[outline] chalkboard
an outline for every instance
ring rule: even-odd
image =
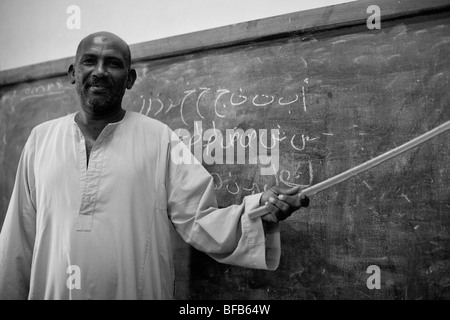
[[[124,107],[157,119],[182,132],[189,132],[194,142],[196,134],[214,129],[223,134],[224,158],[228,147],[249,146],[251,138],[242,139],[242,133],[254,131],[264,146],[278,146],[278,162],[252,164],[248,152],[242,165],[235,156],[230,163],[207,163],[203,157],[207,141],[203,141],[198,156],[214,179],[220,207],[242,202],[244,196],[263,191],[268,186],[307,186],[320,182],[396,147],[450,119],[450,7],[442,0],[426,5],[411,0],[406,7],[390,9],[390,15],[382,18],[381,29],[369,29],[366,23],[368,2],[360,2],[236,25],[235,30],[249,29],[247,38],[190,48],[147,57],[142,52],[150,46],[164,45],[171,41],[155,42],[131,48],[141,56],[132,61],[139,75],[135,86],[124,98]],[[184,244],[177,235],[173,234],[176,270],[176,299],[450,299],[450,293],[450,147],[448,134],[444,134],[371,170],[314,196],[309,209],[300,211],[281,224],[282,256],[278,271],[254,270],[220,264]],[[77,111],[78,99],[74,89],[63,74],[55,74],[44,78],[4,83],[0,90],[0,212],[4,216],[13,186],[18,158],[32,127],[44,121]],[[259,35],[264,26],[301,19],[298,17],[321,18],[318,24],[295,30],[292,26],[284,27],[288,31]],[[381,289],[370,289],[371,266],[380,267]],[[229,32],[223,29],[185,36],[189,40]],[[351,11],[335,19],[333,13]],[[388,1],[377,1],[382,11]],[[234,134],[227,140],[227,129]],[[358,18],[348,19],[354,13]]]

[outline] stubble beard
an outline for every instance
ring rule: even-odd
[[[84,109],[90,113],[97,114],[106,114],[116,108],[121,106],[122,98],[125,90],[122,92],[115,92],[113,88],[101,94],[90,92],[89,87],[86,87],[82,84],[76,84],[76,90],[80,99],[81,104]]]

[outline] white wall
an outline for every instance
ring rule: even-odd
[[[80,40],[90,33],[102,30],[106,30],[117,34],[130,44],[143,42],[191,32],[304,10],[347,2],[356,0],[196,0],[0,0],[0,70],[4,70],[56,59],[73,56]],[[80,29],[69,29],[66,24],[70,15],[66,11],[70,5],[77,5],[80,9]]]

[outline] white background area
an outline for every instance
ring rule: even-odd
[[[354,1],[353,0],[165,0],[0,0],[0,71],[62,58],[74,56],[77,45],[84,36],[97,31],[109,31],[117,34],[130,44],[138,43],[208,29],[300,11]],[[80,9],[80,29],[69,29],[66,23],[70,15],[66,12],[69,5],[77,5]]]

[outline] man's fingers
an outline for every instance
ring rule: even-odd
[[[269,200],[269,202],[275,206],[280,210],[282,211],[286,211],[290,209],[290,208],[289,204],[278,199],[274,197],[271,197]]]
[[[266,191],[265,191],[260,200],[262,205],[264,202],[264,204],[269,213],[263,216],[263,220],[267,222],[276,222],[285,220],[288,217],[295,211],[303,207],[307,207],[309,204],[309,199],[306,195],[301,195],[301,189],[299,186],[292,188],[288,189],[284,189],[277,186],[275,186]]]
[[[284,220],[289,216],[292,211],[290,208],[289,204],[286,203],[273,197],[272,196],[266,204],[266,207],[269,211],[271,213],[275,216],[278,221],[280,221]]]
[[[278,199],[288,204],[290,207],[295,208],[304,207],[308,207],[309,203],[309,198],[306,196],[299,196],[298,194],[294,195],[290,195],[282,194],[278,196]]]
[[[294,208],[298,208],[300,205],[301,204],[298,195],[290,195],[282,194],[278,196],[278,199],[288,204],[290,207]]]
[[[289,195],[295,195],[300,193],[302,189],[300,186],[298,186],[285,190],[282,192],[281,193]]]
[[[279,212],[279,209],[274,205],[269,202],[266,202],[265,205],[266,210],[267,208],[268,213],[261,218],[267,222],[278,222],[278,220],[276,216],[276,213]]]
[[[289,209],[289,205],[273,197],[271,197],[268,202],[266,202],[265,206],[271,214],[278,215],[279,212],[284,210],[288,210]]]

